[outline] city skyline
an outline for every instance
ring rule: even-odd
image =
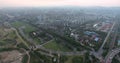
[[[112,1],[108,0],[23,0],[25,1],[17,0],[0,0],[0,7],[30,7],[34,6],[32,7],[36,6],[34,7],[45,6],[100,6],[111,7],[115,7],[118,6],[116,7],[120,6],[120,0],[110,0]]]

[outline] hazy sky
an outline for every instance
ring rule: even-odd
[[[75,6],[120,6],[120,0],[0,0],[0,7],[7,7],[20,6],[62,6],[66,5]]]

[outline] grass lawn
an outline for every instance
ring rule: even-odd
[[[23,26],[24,26],[23,30],[24,28],[24,33],[28,36],[30,32],[35,31],[37,29],[31,25],[30,24],[19,21],[15,21],[17,22],[13,22],[12,25],[14,27],[19,28]]]
[[[68,59],[67,59],[65,63],[83,63],[83,57],[81,56],[67,56]]]
[[[24,30],[26,34],[27,33],[30,33],[28,32],[35,31],[37,29],[31,25],[20,21],[15,21],[17,22],[13,22],[12,25],[14,27],[19,28],[23,26],[25,26]]]
[[[27,33],[31,32],[36,30],[36,28],[28,24],[26,25],[25,26],[24,32],[25,31]]]
[[[11,26],[12,25],[14,27],[18,28],[24,25],[26,25],[26,23],[19,21],[15,21],[17,22],[12,22]]]
[[[8,34],[7,38],[11,39],[15,39],[16,36],[17,38],[17,36],[14,31],[12,31]]]
[[[25,46],[29,48],[29,46],[26,42],[19,34],[17,30],[16,29],[14,30],[19,40],[19,42],[25,43],[24,44]]]
[[[66,47],[62,45],[57,43],[55,40],[51,40],[50,42],[42,46],[46,47],[45,48],[57,51],[72,51]]]
[[[35,44],[42,44],[41,40],[37,38],[33,38],[33,41],[37,43]]]
[[[23,26],[25,27],[22,29],[26,37],[29,37],[27,38],[32,37],[28,34],[31,32],[37,30],[37,28],[36,28],[31,25],[30,24],[19,21],[15,21],[17,22],[13,22],[12,25],[12,26],[16,28],[19,28]],[[38,43],[41,42],[36,39],[32,39],[36,42]]]
[[[67,59],[65,63],[72,63],[72,59],[75,58],[73,56],[69,56],[68,59],[68,61]]]
[[[28,33],[36,30],[36,28],[31,25],[28,24],[20,21],[15,21],[17,22],[12,22],[12,24],[11,25],[16,28],[20,28],[20,27],[24,26],[24,31],[27,36],[30,34]]]
[[[8,32],[4,31],[4,27],[0,27],[0,37],[2,37],[8,34]]]
[[[10,29],[6,29],[6,32],[4,27],[0,27],[0,37],[1,35],[0,40],[0,46],[11,45],[15,43],[13,40],[15,39],[16,35],[14,31]]]

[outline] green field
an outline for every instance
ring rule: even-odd
[[[50,42],[42,46],[46,47],[45,48],[57,51],[72,51],[66,47],[62,45],[57,43],[55,40],[51,40]]]
[[[65,63],[83,63],[84,62],[83,57],[84,56],[67,56],[67,61],[66,59]]]
[[[0,46],[14,46],[17,42],[17,44],[21,43],[25,43],[22,45],[26,45],[28,48],[28,43],[27,45],[26,41],[23,40],[23,39],[19,34],[16,29],[11,28],[7,28],[3,26],[1,26],[0,29]]]
[[[26,27],[24,29],[25,33],[30,33],[28,32],[35,31],[37,29],[31,25],[30,25],[27,23],[19,21],[15,21],[17,22],[13,22],[12,25],[14,27],[19,28],[23,26]]]
[[[38,29],[36,28],[31,25],[30,24],[19,21],[18,21],[11,23],[13,27],[17,28],[17,29],[21,27],[25,27],[22,29],[26,37],[28,37],[28,38],[32,36],[28,35],[31,33],[29,32],[32,32]],[[32,40],[38,44],[40,43],[40,40],[36,39],[34,39]]]
[[[15,43],[15,41],[14,41],[16,37],[16,35],[14,31],[10,29],[7,29],[1,26],[0,29],[0,46],[11,45]]]
[[[15,21],[17,22],[13,22],[10,24],[14,27],[18,28],[24,25],[26,25],[26,23],[19,21]]]

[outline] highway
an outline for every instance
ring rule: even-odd
[[[115,21],[112,26],[105,39],[103,43],[98,51],[98,52],[102,52],[102,50],[109,37],[111,33],[113,30],[114,27],[116,23]]]
[[[42,54],[48,55],[49,56],[53,56],[53,54],[65,55],[69,55],[67,56],[72,55],[82,55],[87,52],[86,50],[78,52],[74,51],[76,52],[69,52],[55,51],[44,48],[42,45],[38,45],[32,44],[34,45],[29,46],[29,49],[31,49],[35,51],[36,50]],[[109,37],[114,30],[114,28],[116,24],[116,22],[114,22],[112,26],[105,39],[103,43],[98,51],[99,52],[92,51],[91,53],[101,61],[103,60],[103,58],[100,53],[101,52],[102,53],[103,48],[105,45],[105,44],[107,41]],[[106,56],[104,61],[106,62],[104,63],[111,63],[113,57],[120,52],[120,48],[115,49],[113,52],[113,50],[109,52],[107,56]],[[19,31],[20,33],[28,42],[33,43],[35,42],[29,38],[28,39],[25,35],[24,37],[24,33],[19,27]],[[114,37],[112,43],[113,44],[115,40],[116,37]],[[116,36],[117,34],[114,35]],[[116,31],[114,32],[116,33]]]
[[[105,58],[105,63],[111,63],[113,58],[114,58],[114,56],[118,54],[119,52],[120,54],[120,48],[115,48],[117,49],[114,49],[108,53],[106,57]]]
[[[109,46],[109,51],[113,49],[115,44],[118,33],[118,28],[117,24],[114,28],[112,34],[111,32],[111,37],[112,39]]]
[[[101,46],[97,52],[93,51],[91,51],[92,56],[93,55],[101,61],[103,61],[102,52],[103,54],[103,48],[105,44],[110,36],[115,26],[116,22],[114,22],[112,26],[105,39]]]
[[[120,48],[117,48],[112,50],[112,49],[114,46],[115,41],[118,33],[118,23],[116,23],[116,25],[113,31],[113,33],[112,38],[113,36],[111,44],[109,46],[109,51],[106,57],[105,58],[105,63],[111,63],[114,56],[116,55],[120,52]]]
[[[117,35],[118,31],[117,33],[118,30],[117,29],[118,25],[117,27],[117,22],[115,21],[112,26],[105,39],[101,46],[97,52],[93,51],[91,51],[92,56],[93,55],[100,60],[101,63],[111,63],[111,60],[107,59],[107,60],[102,57],[102,54],[104,50],[103,49],[103,48],[108,40],[108,39],[111,35],[111,38],[112,36],[111,41],[109,45],[109,49],[108,56],[105,58],[111,58],[112,59],[110,54],[112,54],[113,58],[115,56],[114,53],[115,52],[111,53],[111,49],[113,51],[112,48],[113,50],[114,45]],[[116,51],[116,55],[117,53],[119,51]],[[104,62],[105,61],[106,61],[108,62]],[[109,55],[110,55],[110,56],[109,57]],[[110,61],[108,61],[108,60],[109,60]]]

